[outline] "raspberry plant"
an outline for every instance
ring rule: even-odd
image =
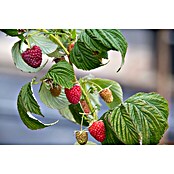
[[[122,62],[117,72],[120,71],[124,63],[128,45],[125,38],[119,30],[115,29],[87,29],[83,30],[67,29],[19,29],[3,29],[1,31],[12,37],[18,37],[19,41],[15,43],[11,50],[15,66],[22,71],[26,73],[36,73],[44,68],[48,61],[43,59],[42,54],[47,55],[47,59],[52,59],[53,64],[45,75],[40,79],[34,78],[22,87],[18,96],[17,102],[17,106],[20,117],[23,122],[29,129],[33,130],[42,129],[57,124],[58,121],[48,124],[43,123],[32,114],[43,116],[40,107],[33,94],[33,85],[40,85],[39,95],[42,102],[48,107],[58,110],[61,115],[67,119],[79,125],[79,130],[76,131],[77,144],[87,144],[88,132],[103,144],[158,144],[168,127],[168,120],[169,110],[167,100],[160,95],[154,92],[148,93],[140,92],[123,101],[123,96],[122,89],[119,83],[113,80],[97,78],[91,76],[87,76],[77,79],[76,75],[74,71],[74,66],[85,71],[88,71],[105,65],[102,60],[108,58],[108,51],[112,50],[121,52]],[[103,99],[108,107],[108,111],[99,117],[97,112],[101,109],[100,97]],[[82,130],[83,126],[87,129]]]

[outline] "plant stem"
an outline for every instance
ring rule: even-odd
[[[89,107],[90,111],[91,111],[93,116],[95,120],[98,120],[98,117],[92,105],[89,99],[86,89],[83,89],[86,87],[83,88],[81,87],[82,92],[87,103]],[[94,112],[92,112],[93,110],[94,110]]]
[[[49,34],[50,38],[51,38],[59,45],[60,45],[67,55],[69,55],[69,54],[68,50],[67,50],[59,39],[52,34],[50,34],[48,33],[50,32],[45,29],[39,29],[39,30]]]

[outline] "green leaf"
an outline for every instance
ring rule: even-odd
[[[123,98],[123,94],[121,86],[119,85],[120,84],[112,80],[106,79],[95,78],[88,81],[88,82],[94,85],[95,85],[99,92],[100,91],[102,87],[102,89],[109,87],[111,85],[113,85],[109,88],[112,92],[113,98],[113,102],[111,103],[106,103],[107,105],[110,109],[114,108],[122,102]]]
[[[49,54],[46,55],[50,57],[61,58],[59,57],[66,55],[64,53],[59,51],[61,49],[57,48],[55,51]]]
[[[32,86],[32,82],[31,82],[29,83],[28,83],[22,87],[18,96],[17,105],[18,111],[21,119],[26,126],[30,129],[34,130],[41,129],[55,124],[59,121],[53,122],[55,123],[45,124],[43,123],[39,120],[34,117],[31,113],[43,116],[40,110],[40,108],[33,94],[31,84]]]
[[[63,60],[53,65],[49,70],[45,77],[49,79],[52,79],[54,82],[55,83],[60,85],[66,88],[71,88],[73,86],[74,78],[74,74],[73,67],[66,61]]]
[[[17,29],[1,29],[0,31],[1,31],[10,36],[15,37],[13,36],[18,36],[19,34]]]
[[[73,116],[69,108],[69,106],[66,107],[61,109],[59,109],[59,113],[65,118],[75,123],[76,123],[76,121]]]
[[[41,66],[37,68],[33,68],[27,64],[26,64],[22,58],[20,50],[21,42],[22,41],[17,41],[19,42],[16,42],[12,48],[12,55],[15,66],[22,71],[30,73],[34,73],[39,71],[44,68],[44,67],[48,61],[48,60]]]
[[[71,52],[70,53],[70,59],[71,61],[77,68],[85,70],[89,70],[97,68],[103,65],[101,62],[101,60],[95,55],[93,51],[92,51],[87,47],[86,46],[84,43],[79,40],[75,43],[75,44]]]
[[[123,145],[124,143],[118,139],[117,135],[116,134],[110,124],[111,111],[107,111],[100,119],[101,121],[102,119],[105,125],[106,135],[106,136],[105,140],[101,143],[104,145]]]
[[[120,67],[118,71],[119,71],[124,63],[124,61],[127,49],[127,44],[126,40],[119,30],[113,29],[87,29],[82,32],[81,32],[75,45],[73,49],[70,54],[70,59],[71,61],[77,68],[85,70],[89,70],[97,68],[103,65],[105,65],[101,63],[102,58],[108,58],[107,52],[110,50],[120,51],[122,58],[122,62]]]
[[[139,144],[140,138],[140,136],[131,118],[129,113],[126,109],[125,105],[123,104],[121,104],[118,106],[112,111],[111,116],[110,123],[111,121],[111,126],[119,139],[125,144],[131,145],[132,144]]]
[[[57,49],[58,46],[46,36],[41,34],[32,34],[36,31],[30,31],[29,35],[28,36],[28,41],[30,42],[31,46],[36,45],[40,47],[44,55],[45,54],[49,54],[53,52]]]
[[[130,116],[136,126],[136,129],[141,133],[142,139],[142,143],[145,144],[158,144],[164,133],[168,127],[167,119],[168,117],[169,112],[168,103],[163,97],[156,93],[142,93],[142,92],[134,95],[125,101],[125,106],[130,114]]]
[[[59,96],[57,97],[52,96],[52,95],[49,89],[46,85],[48,85],[44,82],[43,82],[40,87],[39,94],[41,101],[48,107],[49,107],[53,109],[57,109],[58,110],[66,107],[71,104],[68,102],[70,101],[68,101],[64,92],[64,88],[61,89],[61,92]]]
[[[82,116],[83,115],[79,113],[83,113],[83,111],[79,103],[75,105],[72,105],[74,104],[69,105],[69,108],[76,122],[76,123],[81,124]],[[83,124],[84,126],[88,126],[89,124],[84,118],[83,120]]]
[[[72,104],[64,108],[60,109],[59,108],[59,113],[64,117],[69,120],[77,124],[81,124],[82,114],[79,113],[83,113],[83,111],[80,105],[81,104],[78,104],[74,105]],[[88,126],[89,124],[84,118],[83,121],[83,126]]]

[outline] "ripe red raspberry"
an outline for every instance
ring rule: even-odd
[[[82,91],[81,93],[81,89],[80,85],[77,84],[75,85],[71,88],[70,89],[66,88],[65,89],[65,93],[67,98],[70,103],[75,104],[76,104],[80,101],[81,95]]]
[[[29,49],[29,48],[21,54],[24,61],[30,66],[34,68],[38,68],[41,64],[42,60],[42,51],[39,46],[35,46],[37,45],[33,46],[33,47]]]
[[[88,129],[90,133],[97,141],[102,142],[104,141],[106,137],[105,126],[102,120],[97,121],[93,122],[91,126],[90,125]]]
[[[113,102],[113,98],[112,91],[108,88],[104,88],[99,94],[102,99],[107,103],[109,103]]]

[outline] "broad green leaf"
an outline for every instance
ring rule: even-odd
[[[111,111],[109,111],[104,114],[103,115],[100,119],[101,121],[102,119],[105,125],[106,135],[106,136],[105,140],[101,143],[104,145],[123,145],[124,143],[118,139],[117,135],[116,134],[110,124]]]
[[[19,41],[17,42],[16,42],[12,48],[12,55],[15,66],[22,71],[30,73],[34,73],[39,71],[44,68],[44,67],[46,64],[48,60],[41,66],[37,68],[33,68],[27,64],[26,64],[22,58],[21,54],[20,49],[21,42]]]
[[[130,116],[130,113],[127,111],[125,106],[123,105],[125,104],[121,104],[118,106],[112,111],[111,116],[110,123],[111,121],[111,126],[119,139],[120,140],[125,144],[131,145],[132,144],[139,144],[140,138],[139,132],[137,131],[135,126]]]
[[[66,88],[71,88],[73,86],[74,78],[74,74],[73,67],[66,61],[63,60],[53,65],[49,70],[45,77],[49,79],[52,79],[54,82],[55,83],[60,85]]]
[[[34,31],[31,31],[28,36],[28,40],[32,46],[35,45],[39,46],[41,49],[44,55],[45,54],[49,54],[55,51],[57,48],[58,47],[57,44],[56,44],[48,38],[48,37],[41,34],[34,34],[33,35]]]
[[[46,84],[47,83],[43,82],[40,87],[39,94],[41,101],[47,106],[53,109],[57,109],[58,110],[66,107],[71,104],[68,102],[70,101],[68,101],[64,92],[64,88],[61,89],[61,92],[59,96],[57,97],[52,96],[51,92],[50,91],[46,86]]]
[[[123,98],[123,94],[121,86],[119,85],[120,84],[112,80],[106,79],[94,78],[88,81],[88,82],[94,85],[95,85],[99,92],[102,89],[109,87],[111,84],[111,87],[109,88],[112,92],[113,98],[113,102],[111,103],[106,103],[108,107],[112,109],[113,108],[114,108],[122,102]]]
[[[100,42],[101,43],[105,46],[110,50],[115,50],[120,52],[122,57],[122,62],[120,67],[118,71],[120,70],[124,63],[125,56],[127,51],[127,45],[128,47],[126,40],[120,31],[115,29],[95,29],[97,30],[92,29],[89,29],[85,30],[88,35],[96,41]]]
[[[168,103],[163,97],[156,93],[142,93],[142,92],[134,95],[125,101],[125,106],[130,114],[131,118],[136,126],[136,129],[141,133],[142,139],[142,143],[145,144],[158,144],[163,135],[168,127],[167,119],[169,114]]]
[[[59,121],[53,122],[55,123],[45,124],[43,123],[39,120],[35,118],[32,114],[42,115],[43,116],[40,110],[40,108],[33,94],[32,89],[32,82],[31,82],[29,83],[28,83],[22,87],[18,96],[17,105],[18,110],[20,117],[23,122],[28,128],[33,130],[42,129],[46,127],[51,126],[57,123]]]
[[[76,123],[76,122],[69,108],[69,106],[66,107],[61,109],[59,109],[59,113],[65,118],[75,123]]]
[[[126,40],[119,30],[113,29],[87,29],[83,31],[82,31],[79,36],[77,41],[73,49],[70,54],[70,59],[71,61],[77,68],[85,70],[89,70],[97,68],[103,65],[102,62],[102,58],[108,58],[107,52],[110,50],[120,51],[122,58],[122,62],[120,67],[118,71],[119,71],[124,63],[124,61],[127,49],[127,44]]]
[[[164,119],[167,120],[168,118],[169,113],[168,102],[166,99],[159,94],[154,92],[148,93],[140,92],[136,94],[131,97],[127,100],[125,101],[128,102],[129,102],[133,100],[140,99],[145,100],[145,101],[149,103],[147,104],[154,106],[161,112],[161,117],[162,115]]]
[[[75,43],[74,47],[70,53],[70,59],[71,61],[77,68],[85,70],[89,70],[97,68],[103,65],[101,61],[94,53],[94,52],[87,47],[86,46],[84,43],[79,40]]]

